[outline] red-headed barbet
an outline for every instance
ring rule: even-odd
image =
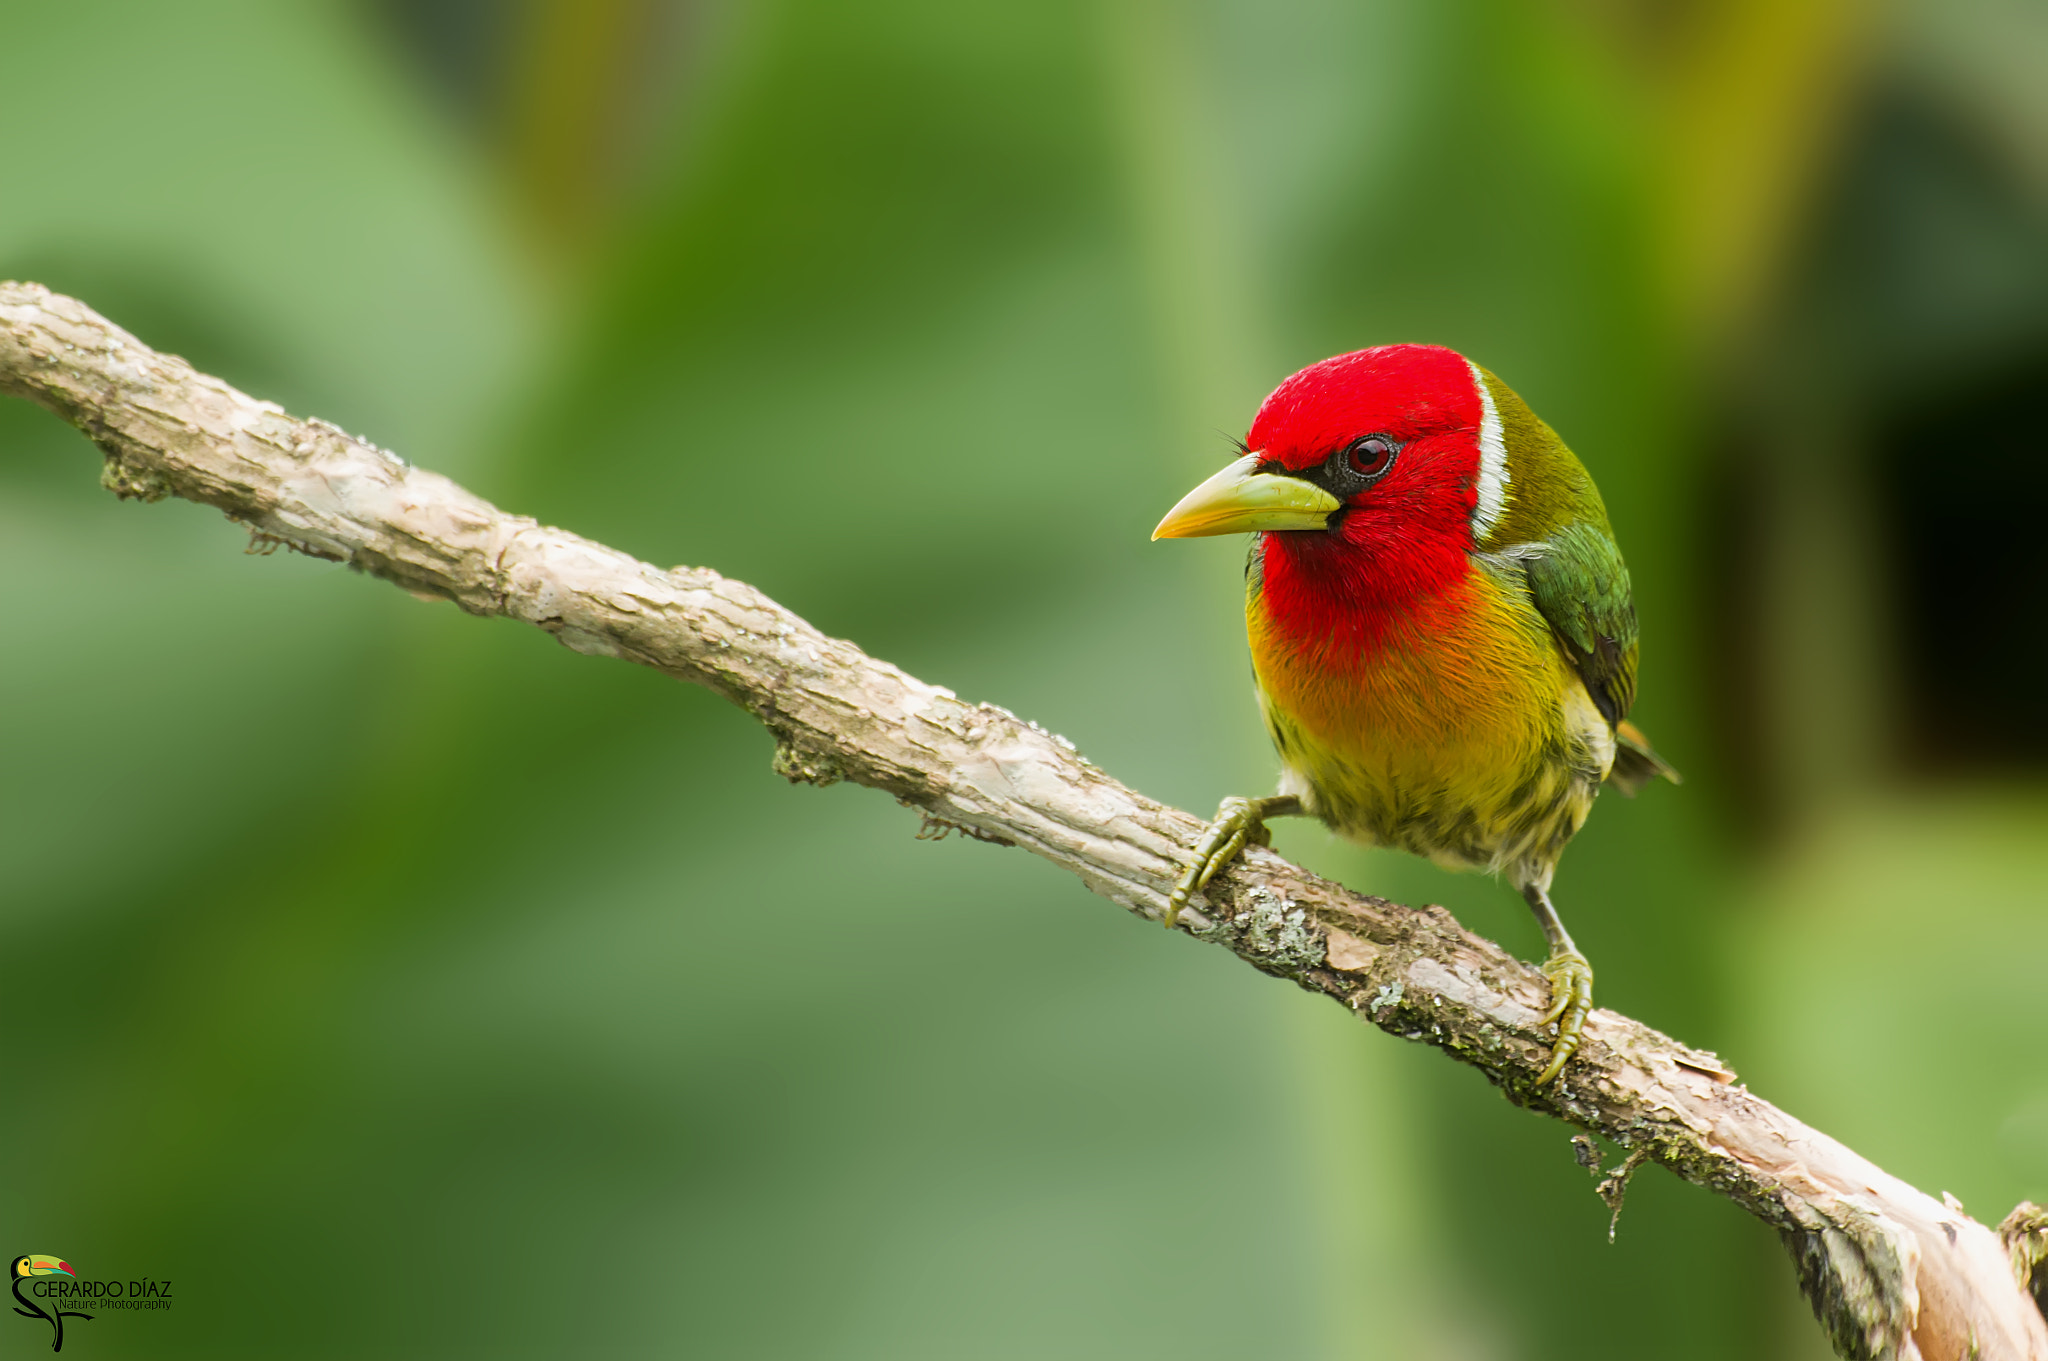
[[[1254,532],[1247,567],[1247,630],[1261,710],[1283,768],[1276,796],[1227,799],[1169,900],[1167,925],[1245,844],[1267,842],[1266,818],[1307,813],[1356,842],[1402,848],[1448,866],[1503,874],[1528,902],[1548,939],[1549,1023],[1558,1033],[1538,1086],[1554,1080],[1580,1045],[1592,997],[1593,971],[1566,931],[1548,895],[1557,861],[1605,782],[1632,794],[1654,777],[1679,778],[1626,719],[1635,691],[1639,636],[1628,574],[1595,483],[1564,443],[1499,379],[1449,349],[1410,343],[1338,355],[1290,376],[1262,405],[1243,444],[1244,456],[1191,491],[1159,524],[1154,539]]]

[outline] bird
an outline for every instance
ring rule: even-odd
[[[49,1254],[22,1254],[13,1259],[10,1265],[11,1289],[17,1302],[15,1312],[25,1317],[45,1319],[53,1326],[53,1351],[60,1351],[63,1343],[63,1320],[68,1317],[92,1320],[92,1314],[59,1308],[47,1309],[33,1299],[23,1296],[21,1289],[22,1282],[32,1278],[59,1275],[75,1280],[75,1272],[68,1263]]]
[[[1261,716],[1282,765],[1276,795],[1225,798],[1168,899],[1166,926],[1248,844],[1269,844],[1269,818],[1313,815],[1342,837],[1504,877],[1527,901],[1546,937],[1549,1002],[1541,1024],[1558,1028],[1538,1088],[1555,1080],[1582,1044],[1594,976],[1549,896],[1558,861],[1606,783],[1631,796],[1655,779],[1681,779],[1627,717],[1637,691],[1638,627],[1629,575],[1596,484],[1566,444],[1501,379],[1452,349],[1430,344],[1391,344],[1335,355],[1287,377],[1260,406],[1233,462],[1186,494],[1155,528],[1153,539],[1252,533],[1246,568],[1246,629]]]

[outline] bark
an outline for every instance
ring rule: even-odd
[[[214,506],[257,536],[456,603],[467,612],[524,620],[580,652],[629,660],[711,689],[753,714],[776,738],[775,771],[820,786],[844,779],[885,791],[922,812],[929,826],[1040,854],[1129,912],[1156,919],[1205,822],[1128,789],[1085,760],[1068,741],[993,705],[968,703],[818,631],[753,588],[701,567],[665,569],[491,505],[451,482],[318,420],[301,420],[151,350],[80,303],[32,284],[0,283],[0,389],[49,407],[104,451],[103,484],[125,498],[180,497]],[[2040,1212],[2014,1214],[2004,1239],[1953,1203],[1931,1198],[1749,1092],[1717,1059],[1605,1008],[1589,1017],[1584,1047],[1553,1086],[1536,1088],[1552,1037],[1539,1025],[1547,984],[1534,970],[1460,927],[1442,908],[1411,908],[1348,891],[1255,847],[1184,914],[1182,928],[1399,1036],[1429,1043],[1486,1074],[1510,1100],[1616,1142],[1632,1165],[1651,1160],[1741,1206],[1782,1233],[1815,1311],[1842,1357],[2048,1361],[2048,1328],[2026,1281],[2040,1257]],[[1616,1205],[1631,1165],[1602,1185]]]

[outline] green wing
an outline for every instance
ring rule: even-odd
[[[1629,576],[1617,545],[1603,527],[1582,523],[1568,525],[1528,550],[1523,562],[1530,594],[1608,722],[1618,726],[1624,721],[1635,697],[1638,631]]]
[[[1580,676],[1597,707],[1616,729],[1617,753],[1609,779],[1630,795],[1651,779],[1662,777],[1678,783],[1678,773],[1656,755],[1645,736],[1625,720],[1635,698],[1638,651],[1638,631],[1629,576],[1619,550],[1606,528],[1578,521],[1555,532],[1545,541],[1510,553],[1521,561],[1531,598]]]

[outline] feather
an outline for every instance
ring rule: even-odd
[[[1661,777],[1676,785],[1684,782],[1678,771],[1657,755],[1645,734],[1633,724],[1624,720],[1616,726],[1617,750],[1608,780],[1626,796],[1633,797],[1650,782]]]

